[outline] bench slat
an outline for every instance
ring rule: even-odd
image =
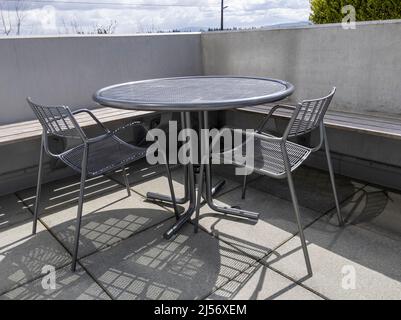
[[[42,128],[38,120],[31,120],[28,121],[4,125],[0,126],[0,145],[4,145],[35,138],[42,134]],[[137,118],[155,112],[151,111],[134,111],[110,108],[99,108],[91,110],[100,121],[106,124],[114,121],[133,118]],[[96,124],[91,117],[84,113],[76,115],[76,118],[83,129]]]
[[[401,139],[401,119],[382,116],[378,116],[366,115],[334,111],[327,111],[324,121],[327,126],[328,127],[363,133],[395,139]],[[241,111],[263,114],[267,114],[274,105],[262,105],[258,106],[249,107],[238,109]],[[290,118],[292,113],[290,110],[280,109],[275,112],[274,115],[286,119]]]
[[[8,125],[0,127],[0,137],[3,138],[9,136],[18,135],[24,133],[34,132],[39,130],[41,132],[41,127],[40,123],[36,120],[37,121],[29,121],[29,123],[23,122],[19,123],[10,128]],[[123,119],[127,114],[128,118],[132,113],[119,114],[111,116],[104,116],[98,112],[97,116],[101,120],[105,122],[110,121],[117,120],[122,117]],[[90,125],[94,124],[93,120],[89,116],[82,114],[76,115],[76,117],[82,127],[90,126]]]

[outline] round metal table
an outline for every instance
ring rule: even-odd
[[[279,101],[291,95],[294,90],[294,86],[287,82],[275,79],[231,76],[199,76],[195,77],[188,77],[156,79],[118,84],[104,88],[96,92],[93,97],[95,101],[104,106],[132,110],[143,110],[181,112],[182,128],[191,128],[191,113],[198,115],[201,129],[209,129],[208,112],[213,111],[232,109]],[[176,203],[182,204],[189,202],[188,209],[181,215],[177,221],[164,235],[167,240],[180,229],[191,217],[193,213],[199,209],[200,204],[196,197],[196,182],[194,165],[190,163],[184,167],[185,177],[184,181],[185,193],[184,198],[176,199]],[[223,186],[224,182],[219,183],[214,189],[211,184],[211,169],[209,164],[205,164],[206,182],[206,202],[210,208],[220,213],[243,217],[253,220],[257,220],[260,214],[236,208],[218,207],[213,203],[213,194]],[[148,192],[147,199],[172,202],[171,197]]]

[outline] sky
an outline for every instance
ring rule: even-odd
[[[21,34],[47,34],[72,33],[77,30],[88,32],[95,30],[96,26],[108,26],[113,24],[115,28],[115,33],[128,33],[145,32],[168,31],[193,27],[216,28],[220,26],[220,0],[0,0],[0,14],[3,7],[3,16],[7,22],[11,21],[11,25],[15,25],[15,5],[21,6],[20,14],[23,18],[22,21]],[[239,27],[245,28],[267,26],[277,24],[299,22],[308,20],[310,9],[309,0],[225,0],[225,24],[226,28]],[[0,34],[3,27],[0,15]],[[15,26],[10,34],[15,33]]]

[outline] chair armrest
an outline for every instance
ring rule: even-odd
[[[141,146],[143,147],[146,143],[146,139],[147,135],[149,132],[146,128],[142,123],[141,121],[134,121],[118,128],[111,132],[114,135],[118,137],[118,135],[120,132],[132,127],[138,127],[143,129],[143,132],[139,132],[139,136],[135,136],[137,140],[136,143],[137,146]],[[140,135],[143,134],[143,137],[141,138]],[[142,140],[138,140],[138,137],[139,137]],[[122,139],[121,137],[118,138]]]
[[[87,113],[105,132],[110,132],[110,130],[101,123],[97,118],[90,110],[86,109],[78,109],[80,110],[73,111],[72,114],[75,115],[82,113]]]
[[[143,123],[139,121],[135,121],[131,122],[112,131],[113,134],[117,134],[117,133],[126,129],[130,127],[136,126],[140,126],[145,127],[141,124]]]
[[[117,133],[129,127],[131,127],[135,125],[140,125],[143,127],[139,121],[135,121],[116,129],[117,130],[111,131],[106,128],[108,130],[106,133],[96,137],[88,139],[87,142],[89,144],[101,141],[111,136],[117,136]]]
[[[257,130],[258,132],[262,132],[268,121],[277,110],[282,109],[291,110],[295,110],[296,108],[296,106],[284,104],[278,104],[273,107],[267,115],[262,121]]]
[[[242,145],[251,139],[257,138],[264,141],[271,142],[280,143],[284,142],[284,138],[282,137],[276,137],[253,131],[254,132],[248,132],[241,129],[237,130],[241,130],[242,134],[246,136],[246,142],[242,143],[241,145]],[[215,146],[220,140],[224,133],[221,129],[220,133],[215,136],[212,140],[209,150],[213,151]],[[237,129],[229,128],[225,128],[225,130],[229,130],[233,131]],[[237,148],[235,147],[235,145],[233,149]]]
[[[106,133],[96,137],[87,139],[85,142],[88,144],[99,142],[106,139],[107,138],[111,136],[111,133],[109,132]]]
[[[282,137],[277,137],[269,135],[267,135],[263,133],[254,132],[252,133],[245,132],[245,135],[250,137],[257,138],[264,141],[269,142],[273,142],[280,143],[284,141],[284,138]]]
[[[273,107],[278,109],[280,108],[292,110],[296,108],[296,106],[287,104],[280,104],[276,105]]]

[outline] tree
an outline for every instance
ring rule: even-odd
[[[0,20],[2,29],[0,29],[1,32],[6,35],[12,35],[10,34],[20,35],[21,31],[22,23],[25,17],[26,4],[24,0],[17,0],[13,1],[5,2],[0,2]]]
[[[342,12],[342,8],[348,5],[352,5],[355,9],[356,13],[356,21],[365,21],[380,20],[397,19],[401,18],[401,0],[310,0],[312,12],[310,16],[310,21],[317,24],[332,23],[337,23],[342,22],[344,15]]]
[[[73,20],[69,23],[67,23],[64,19],[63,22],[63,27],[64,31],[60,33],[71,34],[69,33],[85,35],[86,34],[112,34],[114,33],[117,26],[117,21],[111,21],[108,23],[104,25],[99,25],[99,24],[88,26],[83,26],[78,23],[77,20]]]
[[[6,35],[8,35],[11,33],[12,29],[12,21],[11,17],[10,10],[5,10],[2,3],[0,3],[0,17],[2,25],[2,33]]]

